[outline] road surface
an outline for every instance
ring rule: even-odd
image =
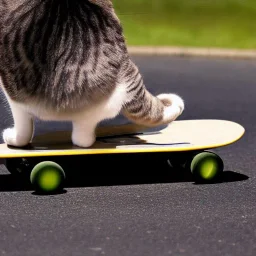
[[[184,113],[179,119],[226,119],[238,122],[246,128],[245,136],[235,144],[217,150],[225,162],[225,178],[222,183],[203,185],[196,185],[192,180],[175,178],[164,165],[157,162],[150,163],[155,172],[149,173],[147,163],[150,157],[131,159],[123,157],[92,159],[90,168],[86,165],[81,166],[80,176],[74,175],[73,186],[67,187],[63,194],[48,196],[37,195],[23,183],[9,175],[5,167],[1,164],[0,187],[0,255],[15,256],[59,255],[88,256],[100,255],[117,256],[165,256],[172,255],[215,256],[219,255],[246,256],[256,255],[256,119],[255,115],[256,99],[256,60],[232,60],[193,58],[163,57],[138,57],[132,57],[143,73],[146,86],[154,94],[165,92],[175,92],[184,98],[186,106]],[[1,117],[0,124],[1,131],[13,123],[6,101],[2,96],[0,104]],[[36,133],[59,129],[70,129],[70,123],[37,122]],[[123,123],[127,121],[119,116],[113,123]],[[131,167],[130,172],[124,171],[125,167]]]

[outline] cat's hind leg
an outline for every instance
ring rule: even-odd
[[[165,123],[169,123],[175,120],[176,119],[183,113],[184,109],[184,103],[183,99],[179,96],[175,94],[169,93],[166,94],[161,94],[157,95],[157,98],[163,103],[164,107],[163,114],[163,118],[162,122]]]
[[[9,100],[9,104],[11,109],[12,114],[14,123],[14,126],[10,128],[5,129],[3,132],[2,136],[5,143],[11,146],[20,147],[27,146],[25,145],[29,144],[33,136],[34,129],[33,120],[32,116],[26,111],[26,109],[15,103]]]
[[[178,95],[174,94],[161,94],[157,96],[154,96],[145,89],[144,95],[140,97],[135,97],[131,100],[126,103],[123,109],[123,114],[130,120],[135,123],[147,126],[157,126],[170,123],[178,118],[182,113],[184,109],[184,103],[182,99]]]
[[[147,126],[156,126],[164,124],[168,124],[176,119],[181,115],[184,110],[184,103],[183,99],[179,96],[175,94],[170,93],[165,94],[161,94],[157,96],[153,96],[146,88],[143,82],[142,77],[138,69],[131,61],[130,64],[127,68],[123,74],[122,82],[126,84],[127,92],[127,99],[124,106],[123,110],[123,114],[129,119],[133,122]]]

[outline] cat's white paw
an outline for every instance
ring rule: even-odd
[[[164,105],[168,107],[171,106],[176,106],[180,109],[180,113],[181,115],[184,110],[185,106],[183,99],[179,96],[175,94],[161,94],[157,96],[163,103]]]
[[[3,139],[6,144],[12,146],[19,147],[23,147],[29,144],[30,143],[30,139],[28,139],[28,136],[20,134],[18,134],[15,128],[8,128],[3,131]]]
[[[163,118],[164,122],[171,122],[181,115],[184,110],[185,107],[183,99],[179,96],[175,94],[161,94],[157,96],[163,103],[166,106],[164,110],[164,114]]]
[[[82,134],[72,133],[72,143],[77,146],[79,146],[77,147],[87,148],[93,145],[95,141],[95,136],[91,135],[90,137],[87,133],[86,136],[84,133],[81,135]]]

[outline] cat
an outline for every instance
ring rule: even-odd
[[[112,119],[121,114],[132,122],[150,127],[171,123],[184,112],[184,101],[179,95],[172,93],[164,93],[154,96],[147,90],[140,71],[129,55],[121,23],[110,0],[0,0],[0,67],[1,87],[10,107],[14,122],[14,126],[4,130],[2,135],[4,142],[11,146],[20,147],[26,146],[32,141],[34,134],[34,122],[35,118],[48,121],[72,121],[72,142],[75,146],[86,148],[92,146],[95,142],[95,130],[100,121]]]

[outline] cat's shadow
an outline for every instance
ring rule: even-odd
[[[163,154],[149,154],[140,155],[136,154],[132,155],[110,155],[83,157],[76,156],[64,158],[59,158],[47,159],[61,163],[66,173],[65,189],[79,187],[113,186],[137,185],[167,183],[191,183],[195,185],[206,185],[204,184],[196,183],[191,173],[187,171],[179,170],[176,168],[170,168]],[[29,175],[20,175],[6,174],[4,175],[0,175],[0,191],[32,191],[33,195],[33,188],[29,179]],[[225,170],[220,179],[213,182],[215,184],[243,181],[249,179],[249,177],[239,172],[229,170]],[[65,190],[59,193],[64,193],[67,191]]]

